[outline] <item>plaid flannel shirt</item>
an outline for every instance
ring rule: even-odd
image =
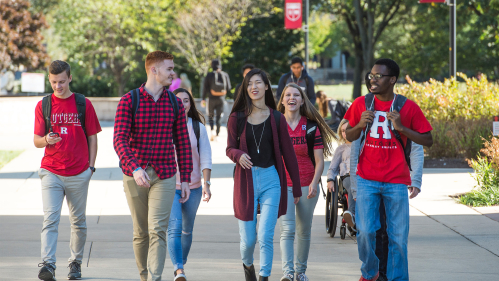
[[[165,87],[159,99],[155,102],[153,98],[144,88],[145,84],[140,86],[140,103],[135,116],[134,126],[132,128],[132,101],[130,92],[122,97],[117,108],[114,127],[114,148],[120,159],[123,173],[129,176],[133,176],[133,171],[139,167],[146,169],[148,165],[154,169],[160,179],[169,178],[176,175],[176,164],[173,139],[173,135],[175,135],[176,150],[181,182],[190,182],[190,176],[193,168],[191,146],[187,127],[186,114],[181,100],[177,98],[179,109],[175,123],[174,110]]]

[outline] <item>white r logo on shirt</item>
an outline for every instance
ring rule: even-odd
[[[61,127],[61,134],[67,134],[67,128],[65,127]]]
[[[377,111],[375,112],[375,116],[370,132],[370,136],[371,138],[380,139],[380,134],[379,136],[378,129],[381,127],[383,130],[383,139],[391,139],[391,134],[388,125],[387,112]],[[383,117],[383,121],[380,121],[381,117]]]
[[[306,125],[302,125],[302,130],[306,130]]]

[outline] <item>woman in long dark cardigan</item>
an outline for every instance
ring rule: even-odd
[[[260,204],[261,213],[258,234],[260,249],[260,265],[259,280],[267,280],[271,273],[273,254],[273,239],[275,226],[279,216],[286,214],[287,206],[287,186],[285,165],[293,183],[294,204],[298,203],[302,194],[301,190],[297,160],[287,128],[286,120],[282,114],[276,110],[276,106],[269,81],[265,72],[259,69],[253,69],[245,77],[239,94],[234,104],[228,123],[228,145],[225,153],[236,165],[234,177],[234,212],[239,221],[240,236],[241,238],[240,247],[246,281],[256,281],[256,276],[253,261],[254,248],[256,243],[257,205]],[[238,137],[238,125],[244,128]]]

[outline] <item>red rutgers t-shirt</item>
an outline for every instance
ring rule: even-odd
[[[300,173],[300,180],[301,186],[309,186],[312,181],[315,174],[315,169],[311,159],[308,154],[308,148],[306,140],[306,133],[307,117],[302,116],[299,122],[294,131],[293,131],[289,125],[287,126],[289,134],[291,138],[297,159],[298,164]],[[317,128],[316,132],[314,145],[314,149],[323,149],[323,143],[321,134],[319,129]],[[293,186],[292,182],[288,173],[286,169],[287,186]]]
[[[53,94],[51,97],[52,106],[51,113],[51,124],[53,132],[59,133],[62,140],[54,145],[47,145],[45,148],[45,153],[40,167],[61,176],[74,176],[79,174],[89,168],[89,153],[87,141],[85,134],[78,118],[76,103],[74,93],[66,99],[60,99]],[[85,123],[86,131],[88,136],[94,135],[101,131],[101,128],[94,109],[90,101],[86,98],[86,108]],[[41,100],[37,105],[35,111],[35,128],[34,133],[39,136],[45,136],[45,121],[43,117],[42,104]]]
[[[393,101],[379,101],[375,95],[374,107],[375,111],[375,117],[370,132],[367,132],[365,144],[359,158],[359,162],[357,168],[357,175],[365,179],[380,182],[395,183],[411,185],[410,171],[404,156],[404,152],[402,147],[388,126],[387,114],[390,110]],[[407,100],[402,108],[400,113],[402,125],[419,133],[425,133],[431,131],[432,127],[417,104],[411,100]],[[343,117],[348,120],[352,128],[359,123],[362,113],[366,111],[365,96],[356,99]],[[407,141],[407,137],[401,133],[401,138],[405,145]]]

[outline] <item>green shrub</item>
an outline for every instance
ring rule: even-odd
[[[464,83],[458,82],[455,78],[447,79],[443,82],[432,79],[428,82],[420,83],[412,81],[408,75],[406,79],[408,84],[397,87],[397,93],[404,95],[418,104],[434,129],[432,133],[434,141],[432,148],[425,148],[426,154],[431,158],[475,158],[482,147],[482,138],[489,139],[491,135],[492,123],[492,116],[499,115],[499,85],[488,82],[486,76],[480,79],[470,78],[461,73],[457,75],[463,79]]]

